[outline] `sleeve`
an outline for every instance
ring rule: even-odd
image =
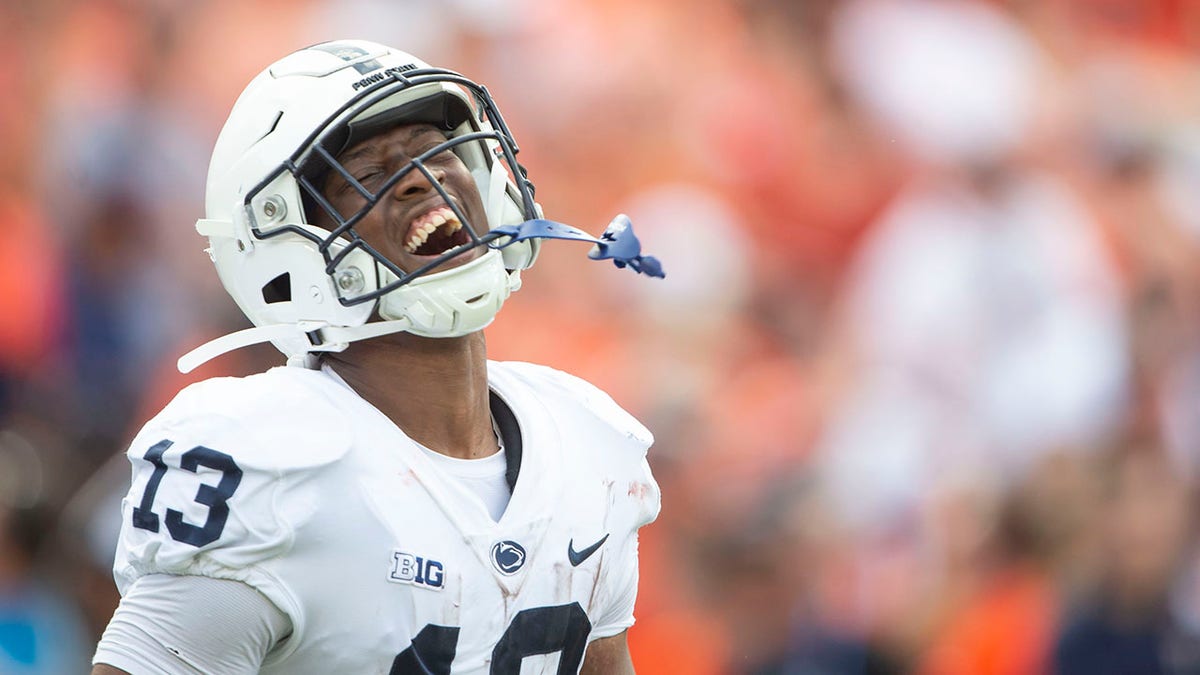
[[[191,575],[242,582],[259,591],[299,625],[302,621],[299,605],[285,581],[277,577],[270,562],[292,551],[295,531],[310,520],[320,502],[311,495],[329,466],[343,454],[346,444],[335,432],[337,425],[317,414],[297,414],[303,403],[287,399],[288,391],[251,389],[210,381],[187,389],[137,435],[128,452],[133,481],[122,505],[122,522],[113,570],[118,588],[123,596],[139,578],[153,574]]]
[[[602,591],[603,605],[595,620],[591,639],[599,639],[615,635],[631,627],[635,622],[634,613],[639,580],[638,529],[656,519],[660,508],[660,495],[659,488],[651,473],[648,462],[643,459],[638,474],[630,483],[628,498],[621,511],[624,521],[631,524],[622,545],[618,548],[612,559],[605,561],[606,569]]]
[[[147,575],[137,580],[125,595],[104,633],[93,659],[93,664],[107,664],[131,673],[162,675],[229,675],[257,673],[263,660],[272,648],[290,633],[291,625],[286,615],[260,593],[242,583],[194,576]]]

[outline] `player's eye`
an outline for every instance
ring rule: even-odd
[[[456,160],[458,156],[448,147],[430,156],[426,161],[430,163],[439,163],[443,164]],[[437,144],[430,146],[431,147],[425,151],[427,152],[436,148]]]
[[[373,191],[382,178],[383,174],[381,170],[374,168],[369,168],[350,172],[355,180],[365,188]],[[343,185],[343,189],[347,189],[352,188],[348,182]]]

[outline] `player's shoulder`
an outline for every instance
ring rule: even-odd
[[[233,418],[270,416],[283,405],[302,403],[319,398],[327,387],[328,377],[319,371],[296,367],[275,367],[264,372],[242,377],[215,377],[191,384],[181,390],[163,410],[164,415],[203,414]]]
[[[283,461],[296,465],[329,461],[345,450],[345,436],[338,433],[344,413],[336,403],[338,385],[323,372],[294,367],[278,367],[251,376],[211,378],[185,387],[155,416],[145,425],[129,451],[135,454],[141,445],[157,442],[160,437],[195,445],[236,448],[244,458],[267,464]]]
[[[186,387],[136,435],[127,452],[134,473],[122,510],[123,520],[114,568],[118,584],[123,591],[138,577],[154,573],[202,575],[248,582],[284,607],[287,596],[257,567],[266,560],[288,554],[297,533],[312,519],[322,489],[340,473],[334,468],[353,445],[338,400],[338,384],[325,373],[288,367],[246,377],[209,379]]]
[[[581,480],[583,486],[599,476],[617,488],[618,498],[612,506],[610,523],[626,522],[631,533],[655,519],[660,508],[660,492],[647,460],[647,450],[654,441],[650,431],[601,389],[583,379],[550,367],[522,362],[489,362],[489,376],[494,386],[512,388],[521,387],[547,409],[564,436],[564,447],[570,450],[569,461],[562,466],[561,480]]]
[[[496,387],[519,386],[553,410],[557,417],[599,423],[628,439],[644,452],[653,442],[653,435],[641,422],[615,402],[612,397],[598,387],[579,377],[551,367],[526,362],[508,361],[489,361],[489,378]]]

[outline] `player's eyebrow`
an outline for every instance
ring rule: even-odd
[[[355,149],[350,150],[339,156],[338,161],[344,166],[375,150],[376,146],[370,143],[365,143]],[[412,126],[403,140],[407,142],[411,141],[421,135],[432,131],[441,134],[437,127],[427,124],[418,124]]]
[[[375,150],[374,145],[368,144],[364,144],[358,148],[347,152],[338,158],[338,162],[345,166]]]

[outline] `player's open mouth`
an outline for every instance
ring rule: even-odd
[[[469,243],[471,239],[452,209],[444,205],[418,217],[410,227],[405,249],[408,253],[419,256],[435,256],[455,247]]]

